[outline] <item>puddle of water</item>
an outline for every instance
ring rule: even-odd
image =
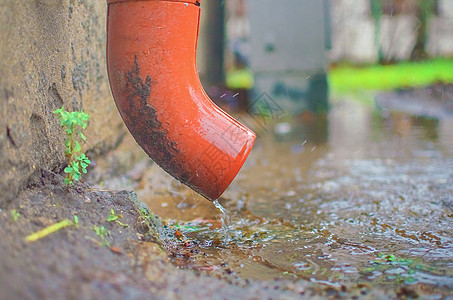
[[[304,118],[287,120],[284,134],[274,131],[271,124],[259,133],[260,137],[243,169],[230,187],[219,200],[212,204],[172,179],[155,166],[149,169],[142,178],[137,191],[141,200],[147,203],[151,211],[164,218],[168,228],[177,233],[169,238],[167,246],[172,255],[172,260],[178,267],[205,271],[234,280],[251,279],[286,279],[319,282],[336,287],[352,282],[365,282],[375,286],[423,285],[427,289],[451,290],[453,286],[453,152],[452,118],[434,120],[397,113],[382,114],[368,106],[348,101],[336,101],[328,117],[314,120]]]

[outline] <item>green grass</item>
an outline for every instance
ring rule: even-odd
[[[438,82],[447,83],[453,83],[453,59],[432,59],[432,60],[420,62],[403,62],[391,65],[376,65],[360,67],[341,65],[333,67],[329,70],[328,74],[330,89],[334,94],[341,93],[348,93],[360,91],[390,90],[398,88],[417,87],[427,86]],[[253,87],[253,73],[248,69],[242,70],[230,70],[226,75],[226,84],[229,89],[249,89]]]
[[[453,83],[453,59],[434,59],[429,61],[419,62],[405,62],[392,65],[376,65],[365,67],[339,66],[332,68],[329,72],[329,81],[330,87],[333,93],[346,93],[361,90],[389,90],[399,88],[427,86],[437,82],[448,83]]]
[[[230,89],[250,89],[253,87],[254,83],[253,74],[250,69],[243,69],[239,70],[231,70],[226,73],[226,86]]]

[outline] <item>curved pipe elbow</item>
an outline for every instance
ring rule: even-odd
[[[111,90],[118,109],[127,127],[137,142],[153,160],[172,176],[212,201],[218,198],[230,184],[244,163],[254,143],[255,133],[239,123],[214,104],[205,93],[199,80],[195,62],[200,10],[198,6],[199,1],[127,0],[108,0],[107,43],[107,66]]]

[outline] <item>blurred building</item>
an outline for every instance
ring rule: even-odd
[[[453,57],[453,0],[282,0],[277,2],[268,0],[211,0],[202,2],[202,12],[198,58],[198,65],[201,77],[210,95],[228,106],[244,107],[243,103],[247,101],[244,90],[253,89],[249,103],[265,92],[288,110],[293,112],[326,110],[327,105],[327,82],[325,77],[327,66],[331,63],[349,62],[356,64],[388,63],[398,61],[439,57]],[[226,76],[227,88],[234,91],[230,94],[219,84]],[[211,84],[216,84],[215,89],[210,89]],[[218,47],[222,42],[224,47]]]
[[[391,61],[408,60],[414,57],[414,48],[422,46],[427,57],[453,57],[453,0],[328,0],[330,9],[332,36],[332,46],[328,54],[329,62],[336,62],[347,61],[355,63],[375,63],[380,61]],[[250,48],[250,16],[253,12],[250,7],[250,0],[225,0],[226,14],[226,28],[228,43],[226,51],[226,69],[234,68],[245,62],[249,62]],[[300,8],[300,13],[303,13],[304,8]],[[291,1],[297,4],[298,0]],[[305,39],[306,44],[311,42]],[[263,2],[261,6],[267,5]],[[276,5],[281,6],[280,2]]]
[[[287,114],[297,114],[307,111],[315,113],[327,111],[328,98],[326,73],[327,69],[327,50],[330,46],[330,18],[328,0],[281,0],[277,2],[270,0],[248,0],[248,13],[250,24],[250,67],[254,76],[253,99],[257,99],[264,93],[281,107]]]
[[[414,58],[439,57],[453,57],[453,1],[447,0],[330,0],[332,23],[332,48],[329,54],[329,61],[334,62],[348,61],[355,63],[374,63],[379,61],[384,62],[407,60]]]

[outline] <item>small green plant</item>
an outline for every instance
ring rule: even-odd
[[[146,227],[147,231],[150,231],[151,225],[151,216],[147,208],[141,207],[139,210],[140,217],[139,218],[145,227]]]
[[[371,273],[376,272],[385,276],[385,280],[392,282],[401,283],[412,283],[416,282],[416,278],[415,274],[418,272],[426,272],[431,273],[437,271],[434,267],[426,264],[419,260],[416,260],[398,257],[392,254],[387,254],[379,253],[376,260],[370,262],[371,265],[363,270],[364,273]],[[392,273],[392,270],[397,270],[397,273]]]
[[[82,173],[87,173],[87,166],[92,163],[87,156],[82,152],[82,148],[79,139],[84,142],[86,141],[86,136],[82,133],[82,129],[86,129],[89,118],[89,114],[82,112],[74,111],[76,112],[69,112],[64,109],[64,106],[54,111],[54,114],[58,115],[60,119],[60,125],[66,129],[65,131],[67,138],[65,141],[65,155],[68,160],[68,164],[64,171],[67,175],[65,179],[65,185],[72,185],[75,180],[80,180]]]
[[[110,247],[110,243],[107,239],[107,236],[111,234],[110,233],[104,226],[94,226],[92,227],[95,233],[102,239],[102,243],[101,244],[106,246],[109,247]]]
[[[176,229],[184,233],[192,232],[196,232],[201,230],[202,229],[200,225],[191,223],[192,222],[188,222],[183,224],[182,225],[178,223],[173,226]]]
[[[12,209],[11,212],[12,219],[15,221],[17,221],[20,216],[20,214],[17,210],[16,212],[16,209]]]
[[[118,220],[123,217],[121,214],[116,214],[113,209],[111,209],[110,214],[107,219],[108,222],[116,222],[120,225],[124,227],[128,227],[128,225],[121,222],[121,221]]]

